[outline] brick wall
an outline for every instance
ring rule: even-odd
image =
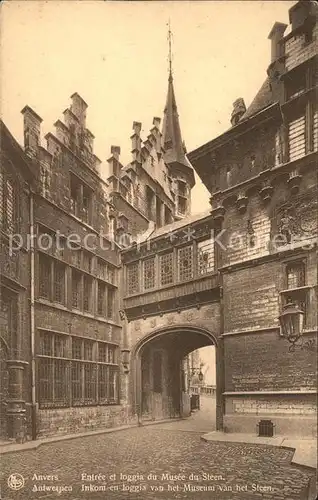
[[[316,386],[316,359],[315,352],[298,349],[293,353],[288,352],[289,343],[284,338],[280,337],[278,330],[260,333],[251,333],[244,335],[235,335],[225,336],[224,344],[225,366],[225,391],[230,392],[237,391],[241,392],[248,391],[296,391],[313,390]],[[306,336],[306,340],[314,338],[314,334]]]
[[[318,25],[316,24],[313,31],[313,41],[309,43],[305,43],[305,34],[303,33],[295,35],[289,38],[285,43],[285,52],[287,56],[286,63],[286,70],[290,70],[299,65],[310,58],[316,55],[317,51],[316,45],[317,41],[318,31]]]
[[[71,434],[109,428],[136,423],[136,417],[133,415],[129,406],[123,406],[116,405],[112,406],[77,407],[62,409],[55,409],[39,410],[37,414],[37,424],[39,431],[38,438],[60,435]]]
[[[260,265],[243,269],[237,270],[223,276],[224,304],[224,326],[225,332],[234,331],[238,331],[244,329],[254,329],[268,327],[278,324],[279,308],[279,285],[276,281],[280,273],[280,264],[277,262],[269,262]]]
[[[113,342],[120,342],[121,338],[121,327],[106,321],[98,321],[89,315],[79,314],[75,314],[67,310],[57,307],[52,307],[52,304],[43,302],[36,303],[36,316],[35,314],[36,326],[39,328],[44,328],[62,332],[69,333],[69,325],[71,322],[71,334],[76,335]]]
[[[226,409],[228,413],[251,414],[269,414],[304,415],[314,415],[317,411],[315,398],[315,394],[310,396],[301,396],[271,397],[261,396],[253,398],[244,397],[240,398],[231,398],[227,405]]]

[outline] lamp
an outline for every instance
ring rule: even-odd
[[[289,350],[294,353],[295,350],[295,346],[300,337],[302,336],[303,330],[304,312],[294,303],[290,302],[283,307],[282,313],[279,317],[281,328],[282,334],[291,344]]]
[[[121,359],[125,375],[129,373],[129,361],[130,349],[128,348],[125,348],[121,349]]]

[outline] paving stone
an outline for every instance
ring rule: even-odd
[[[9,454],[2,457],[3,494],[6,500],[56,499],[67,500],[126,500],[172,500],[176,499],[231,500],[305,500],[312,472],[298,466],[291,465],[292,451],[265,445],[202,441],[199,433],[160,428],[151,426],[124,430],[110,434],[99,435],[43,445],[37,449]],[[25,487],[18,491],[10,491],[6,483],[8,476],[13,473],[22,474],[26,480]],[[72,491],[62,491],[60,495],[47,491],[32,491],[33,486],[72,486]],[[93,491],[81,492],[82,484],[89,487],[102,486],[107,488],[111,485],[119,490]],[[82,473],[108,476],[106,480],[83,481],[81,477]],[[58,481],[43,480],[33,481],[34,474],[41,475],[58,475]],[[185,478],[171,480],[163,474],[184,474]],[[193,491],[190,487],[207,486],[215,490],[205,491]],[[219,478],[202,480],[203,474],[210,474]],[[271,491],[265,491],[260,488],[271,486]],[[110,474],[116,474],[113,480],[108,479]],[[159,477],[150,477],[151,473]]]

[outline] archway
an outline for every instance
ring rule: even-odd
[[[216,356],[216,400],[215,421],[217,430],[221,430],[223,426],[223,353],[219,346],[219,342],[215,335],[207,329],[187,324],[181,324],[154,330],[138,341],[132,350],[132,366],[133,398],[132,403],[140,423],[149,418],[156,420],[184,416],[184,408],[182,380],[182,360],[190,353],[202,347],[215,346]],[[213,425],[211,421],[211,431]]]

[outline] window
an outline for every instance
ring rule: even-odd
[[[115,219],[114,217],[110,217],[109,220],[109,238],[113,240],[114,240],[115,236],[116,226]]]
[[[65,303],[65,265],[57,262],[53,263],[54,270],[53,293],[53,300],[58,303],[63,304]]]
[[[74,269],[72,269],[72,307],[75,308],[80,309],[81,305],[81,273],[80,273]]]
[[[113,288],[109,287],[108,286],[107,293],[107,303],[106,314],[109,319],[113,318],[114,309],[114,305],[115,291]]]
[[[165,205],[164,209],[165,215],[165,225],[169,224],[173,221],[172,214],[171,210]]]
[[[75,176],[71,175],[70,182],[70,201],[71,211],[74,215],[79,216],[79,209],[80,189],[80,184],[78,180]]]
[[[173,252],[172,252],[161,255],[160,255],[159,259],[160,279],[160,285],[167,285],[173,283]]]
[[[99,259],[97,261],[97,276],[102,279],[106,279],[107,277],[107,264],[103,260]]]
[[[42,165],[40,169],[40,179],[42,191],[42,195],[45,196],[46,196],[49,194],[50,190],[50,185],[51,179],[50,172],[47,167],[46,167]]]
[[[111,345],[108,345],[107,358],[108,363],[115,364],[116,362],[116,350],[115,346]]]
[[[107,362],[107,344],[99,343],[98,346],[98,361],[101,362]]]
[[[39,297],[55,302],[62,304],[65,304],[65,272],[66,268],[65,265],[41,253],[39,255]]]
[[[103,316],[105,315],[106,297],[106,286],[104,283],[98,282],[97,299],[97,311],[98,315]]]
[[[181,281],[185,281],[191,279],[193,276],[193,245],[189,246],[178,249],[178,279]]]
[[[84,270],[90,273],[92,272],[92,261],[93,257],[90,253],[85,251],[84,253],[83,251],[83,266]]]
[[[151,258],[149,259],[148,259],[143,262],[144,278],[144,289],[146,290],[151,289],[155,287],[155,258]]]
[[[107,273],[106,278],[110,283],[115,284],[116,282],[116,268],[110,265],[108,265],[107,268]]]
[[[91,192],[88,188],[84,187],[83,190],[83,207],[82,205],[83,221],[89,224],[90,220],[89,214],[90,210],[90,206]]]
[[[90,312],[92,308],[91,300],[92,292],[92,279],[88,276],[84,275],[83,278],[83,310],[86,312]]]
[[[41,407],[46,407],[53,406],[60,407],[69,405],[69,364],[66,359],[67,353],[68,337],[49,332],[45,332],[40,334],[40,352],[38,360],[39,376],[39,399]]]
[[[72,244],[71,247],[71,264],[77,267],[81,267],[82,265],[82,248],[74,244]]]
[[[162,353],[159,351],[154,351],[153,358],[153,391],[157,393],[161,393],[162,391]]]
[[[127,271],[127,292],[129,295],[132,294],[139,292],[139,263],[137,262],[138,263],[129,264],[126,269]]]
[[[50,299],[51,295],[51,259],[45,255],[39,253],[39,295],[41,298]]]
[[[288,289],[292,289],[302,287],[305,285],[305,267],[303,262],[294,262],[292,263],[287,265],[286,268],[287,287]]]
[[[198,270],[198,274],[201,275],[214,271],[214,245],[213,240],[210,239],[199,242],[197,246]]]
[[[76,176],[71,173],[70,178],[70,205],[71,211],[74,215],[82,220],[87,223],[91,223],[91,212],[93,192],[92,189],[85,184]]]
[[[84,405],[96,403],[96,385],[97,381],[96,377],[97,371],[97,367],[94,363],[90,363],[93,359],[93,351],[94,341],[90,340],[78,339],[72,336],[72,356],[74,360],[72,363],[71,390],[72,396],[71,394],[72,405]]]
[[[7,176],[6,172],[1,170],[0,173],[0,227],[3,231],[11,233],[15,231],[15,227],[17,219],[17,203],[16,190],[13,181]]]
[[[146,186],[146,213],[147,217],[151,220],[153,219],[154,211],[155,194],[154,193],[152,189],[148,186]]]
[[[289,122],[288,127],[288,133],[289,155],[289,161],[295,160],[305,155],[306,153],[306,135],[305,118],[305,114]]]
[[[178,192],[179,196],[187,197],[187,186],[185,182],[183,181],[178,181]]]
[[[302,94],[306,89],[306,72],[302,66],[301,68],[294,70],[293,74],[292,75],[288,81],[286,81],[286,94],[287,100],[290,99],[294,98]]]
[[[185,215],[187,210],[187,200],[184,198],[180,196],[178,198],[178,213],[182,215]]]

